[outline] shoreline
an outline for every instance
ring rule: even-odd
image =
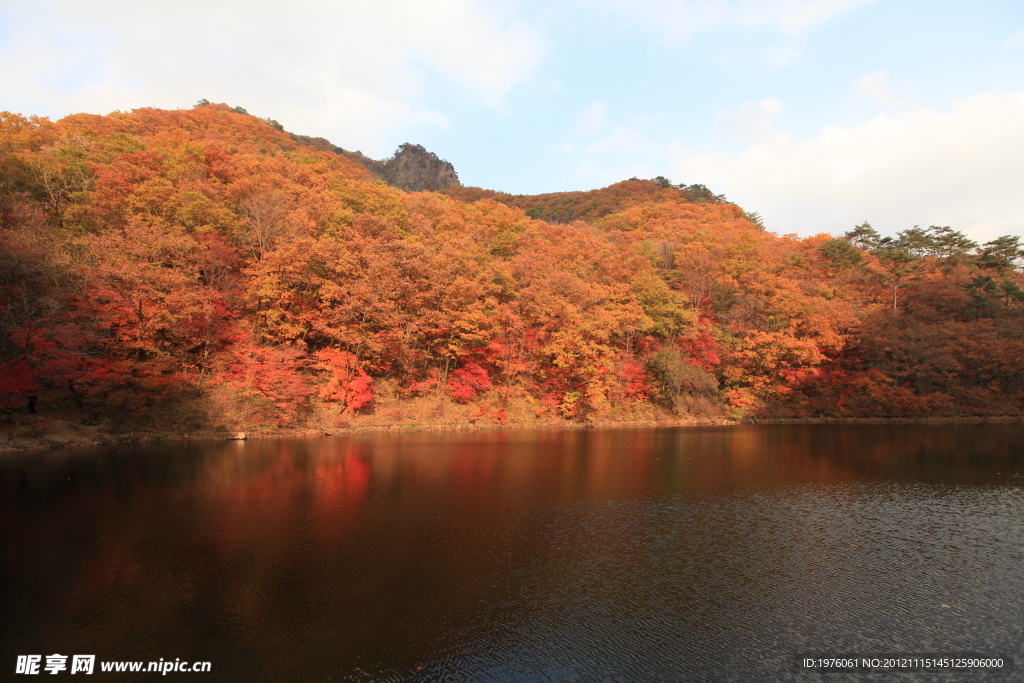
[[[146,430],[114,434],[101,433],[98,428],[79,424],[56,417],[40,414],[0,425],[0,454],[55,451],[73,448],[128,443],[190,442],[195,441],[239,441],[282,438],[315,438],[364,434],[463,431],[502,431],[536,429],[570,430],[579,429],[658,428],[819,424],[860,424],[869,425],[904,424],[1024,424],[1024,416],[939,416],[917,417],[776,417],[733,419],[727,418],[688,418],[653,420],[570,422],[543,422],[536,424],[448,423],[426,424],[379,424],[331,429],[299,428],[250,433],[229,433],[211,430],[198,430],[164,433]]]

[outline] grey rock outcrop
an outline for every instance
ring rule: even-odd
[[[336,146],[324,138],[293,134],[289,134],[293,140],[305,146],[322,151],[328,151],[343,155],[363,166],[390,185],[406,191],[437,191],[460,186],[458,176],[452,164],[425,149],[423,146],[409,143],[401,144],[392,157],[382,160],[376,160],[368,157],[358,151],[349,151]]]
[[[437,191],[460,185],[457,174],[451,163],[441,159],[420,145],[404,143],[397,150],[394,156],[384,161],[381,176],[388,184],[406,191]]]

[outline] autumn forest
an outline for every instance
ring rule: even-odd
[[[1015,235],[977,245],[952,226],[912,227],[885,237],[866,222],[837,237],[825,234],[803,239],[769,232],[758,217],[701,185],[635,177],[599,190],[520,196],[469,187],[409,193],[388,185],[353,157],[235,108],[205,103],[188,110],[141,109],[105,116],[78,114],[58,121],[0,113],[0,407],[7,411],[36,410],[115,433],[128,430],[256,432],[464,424],[521,425],[703,419],[1019,416],[1024,414],[1024,250]]]

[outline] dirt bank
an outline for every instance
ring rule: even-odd
[[[699,417],[649,420],[572,422],[561,420],[537,421],[533,423],[500,425],[492,423],[388,424],[377,423],[330,429],[278,429],[252,433],[227,432],[214,430],[197,430],[167,433],[143,430],[116,434],[106,433],[98,428],[43,414],[15,417],[7,416],[0,424],[0,453],[36,450],[47,450],[115,443],[142,442],[254,439],[258,438],[335,436],[368,433],[389,433],[423,431],[487,431],[517,429],[577,429],[643,427],[677,427],[796,424],[978,424],[988,423],[1024,424],[1024,418],[1018,416],[889,418],[754,418],[743,420]]]

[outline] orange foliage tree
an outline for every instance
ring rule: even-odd
[[[701,186],[633,179],[598,190],[524,197],[464,187],[440,193],[407,193],[378,182],[355,155],[229,107],[207,104],[185,111],[142,109],[103,116],[79,114],[57,121],[0,113],[0,397],[8,409],[22,409],[29,397],[101,420],[131,419],[176,425],[198,405],[208,418],[256,427],[298,426],[323,414],[339,419],[374,411],[383,397],[422,395],[469,405],[467,416],[503,422],[513,399],[552,419],[600,419],[628,405],[654,405],[683,414],[835,416],[1021,413],[1024,408],[1024,297],[1019,238],[1006,237],[978,246],[950,227],[915,228],[884,238],[865,223],[844,236],[784,237],[765,231],[759,219]]]

